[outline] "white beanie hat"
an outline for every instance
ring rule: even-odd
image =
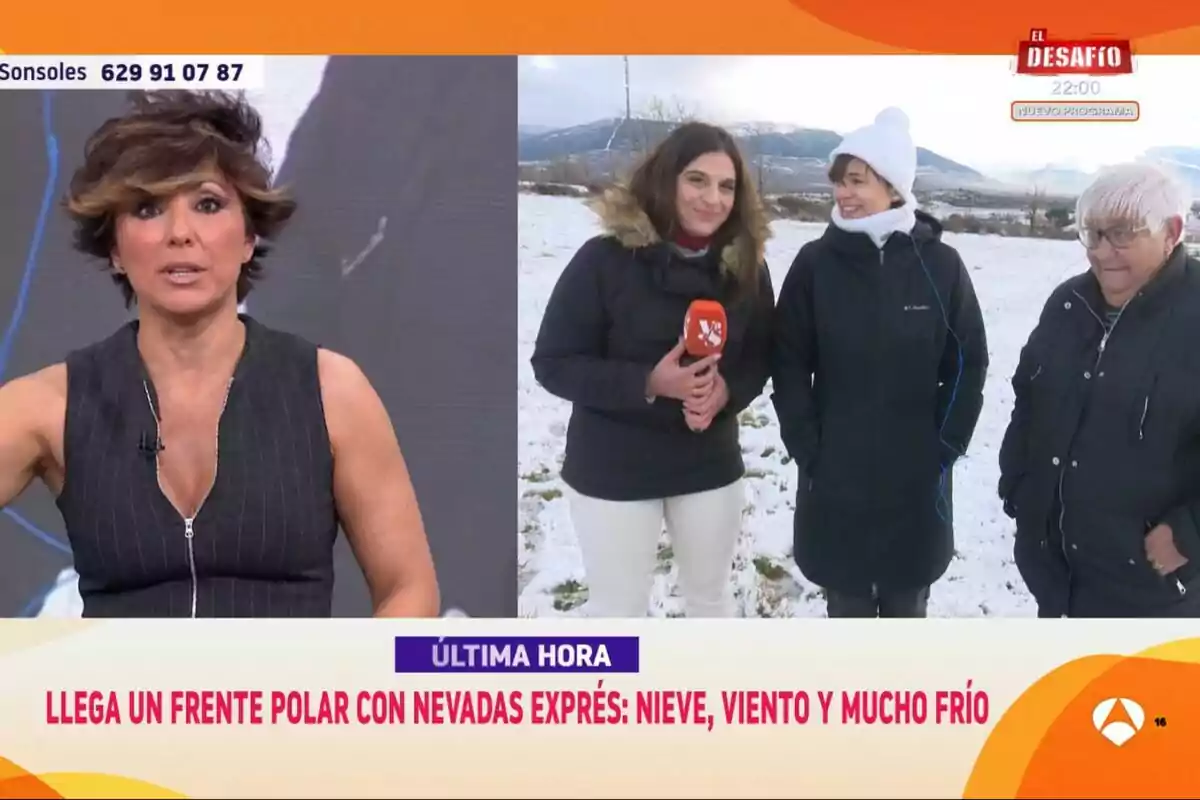
[[[830,163],[842,154],[853,156],[868,164],[872,170],[891,184],[907,203],[915,204],[914,188],[917,163],[917,152],[909,131],[909,118],[900,108],[890,107],[879,112],[873,124],[859,128],[845,135],[841,142],[829,155]]]

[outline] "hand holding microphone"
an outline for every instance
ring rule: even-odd
[[[726,321],[723,306],[713,301],[697,300],[692,302],[685,316],[683,335],[677,345],[663,357],[651,373],[647,382],[648,397],[669,397],[686,403],[710,396],[715,383],[719,378],[715,369],[711,369],[719,359],[725,340]]]
[[[720,354],[725,344],[727,321],[725,309],[719,302],[708,300],[694,300],[689,306],[684,319],[684,340],[687,354],[692,357],[703,358]]]
[[[660,360],[648,377],[646,391],[648,398],[667,397],[686,402],[690,398],[707,394],[712,388],[714,370],[709,369],[719,360],[719,355],[708,356],[689,364],[680,363],[686,352],[685,340],[681,338],[677,345]]]
[[[728,387],[723,377],[714,371],[714,378],[712,388],[704,397],[692,399],[684,402],[684,416],[689,427],[695,431],[702,431],[708,428],[717,414],[722,410],[729,400]]]
[[[728,323],[725,310],[720,303],[710,300],[697,300],[692,302],[685,316],[684,333],[685,349],[688,355],[700,359],[700,363],[706,359],[719,356],[725,344]],[[714,417],[728,401],[728,390],[724,380],[717,369],[705,367],[705,372],[700,375],[710,379],[689,397],[684,399],[684,415],[688,425],[693,431],[703,431],[710,425]]]

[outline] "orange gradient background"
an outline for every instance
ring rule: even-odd
[[[182,798],[187,796],[142,781],[104,774],[86,773],[60,773],[41,775],[33,775],[11,761],[0,757],[0,800],[57,800],[71,798],[121,798],[128,800],[147,798]]]
[[[1200,774],[1194,768],[1200,727],[1200,639],[1186,639],[1153,648],[1131,657],[1093,656],[1071,661],[1038,681],[1018,699],[993,730],[979,758],[965,792],[966,797],[1066,798],[1073,797],[1114,798],[1200,797]],[[1108,698],[1130,698],[1141,704],[1146,716],[1143,728],[1120,748],[1098,734],[1092,722],[1092,709]]]
[[[920,3],[819,0],[754,0],[733,4],[719,0],[608,0],[601,5],[545,0],[454,0],[432,4],[381,0],[262,0],[236,4],[144,3],[99,4],[75,0],[42,4],[13,1],[0,12],[0,34],[9,53],[136,54],[212,53],[217,54],[612,54],[848,54],[925,53],[1011,55],[1033,26],[1047,29],[1051,38],[1113,36],[1132,39],[1135,54],[1200,54],[1200,4],[1008,0],[1003,3],[972,3],[959,0],[926,0]]]

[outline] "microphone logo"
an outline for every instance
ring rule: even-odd
[[[720,321],[715,320],[701,319],[699,323],[700,333],[701,337],[706,344],[715,350],[720,348],[723,343],[723,326]]]
[[[726,342],[727,319],[724,307],[718,302],[710,300],[696,300],[691,303],[685,316],[684,329],[684,336],[687,353],[694,357],[703,357],[720,353]]]

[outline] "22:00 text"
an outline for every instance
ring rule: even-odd
[[[1054,80],[1051,94],[1057,96],[1098,96],[1101,92],[1101,82],[1097,80]]]

